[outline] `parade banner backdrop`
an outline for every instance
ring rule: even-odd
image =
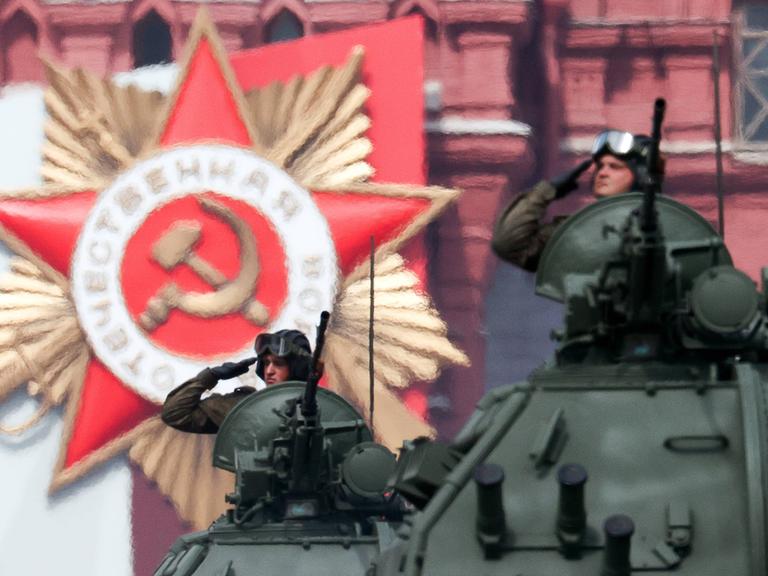
[[[447,340],[447,328],[432,304],[417,269],[402,254],[420,252],[406,246],[459,195],[459,191],[424,185],[421,20],[414,18],[227,55],[205,11],[198,14],[173,87],[167,94],[49,63],[38,182],[0,181],[0,239],[8,250],[0,286],[0,405],[3,470],[16,470],[2,483],[4,548],[16,549],[0,559],[0,572],[129,574],[132,570],[130,543],[138,544],[158,526],[141,525],[131,516],[129,460],[166,497],[189,526],[202,530],[225,509],[224,494],[233,489],[234,476],[211,466],[212,436],[181,433],[164,425],[157,414],[168,392],[206,366],[253,356],[253,338],[261,332],[296,327],[312,337],[322,309],[332,311],[325,352],[325,384],[369,414],[370,247],[375,264],[374,428],[378,438],[394,450],[407,438],[434,434],[433,428],[403,402],[401,393],[413,383],[433,381],[445,365],[468,363],[465,355]],[[3,134],[4,162],[23,162],[24,150]],[[30,545],[53,541],[51,557],[31,557]],[[251,372],[241,382],[260,386]]]

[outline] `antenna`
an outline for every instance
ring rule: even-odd
[[[724,201],[723,178],[722,145],[721,147],[721,119],[719,82],[720,78],[719,39],[717,31],[713,29],[713,40],[712,67],[714,91],[714,117],[716,172],[716,188],[718,203],[718,219],[720,236],[724,239]]]
[[[369,319],[369,340],[368,344],[369,352],[369,419],[372,435],[374,431],[374,402],[375,398],[374,365],[374,285],[375,243],[374,236],[370,236],[370,285],[369,300],[370,304]]]

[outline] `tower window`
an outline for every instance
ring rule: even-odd
[[[133,32],[133,42],[132,47],[134,68],[158,64],[168,63],[172,61],[172,38],[169,26],[156,11],[150,11],[147,15],[135,24]]]
[[[4,78],[0,78],[6,82],[41,82],[44,76],[43,69],[38,53],[38,32],[37,27],[31,18],[26,13],[18,11],[5,24],[0,30],[0,55],[4,55]]]
[[[284,41],[293,40],[304,36],[304,29],[302,23],[294,14],[287,10],[283,10],[268,24],[265,37],[267,43],[274,43]]]

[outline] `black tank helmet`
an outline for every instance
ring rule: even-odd
[[[289,380],[306,381],[310,373],[312,357],[310,343],[306,336],[298,330],[280,330],[274,333],[263,333],[257,336],[254,346],[258,359],[256,374],[264,380],[264,366],[261,358],[270,353],[287,360],[289,368]]]
[[[634,175],[634,181],[631,190],[640,190],[643,180],[647,177],[647,161],[651,142],[651,138],[642,134],[634,134],[624,131],[609,129],[598,134],[594,141],[591,153],[595,162],[605,154],[610,154],[625,162]]]

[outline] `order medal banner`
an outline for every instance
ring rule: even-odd
[[[400,251],[457,197],[458,191],[423,186],[423,123],[421,87],[421,21],[415,18],[277,45],[227,57],[206,12],[201,11],[193,27],[174,91],[168,96],[99,79],[84,70],[66,70],[50,64],[41,187],[0,192],[0,239],[14,252],[9,273],[0,279],[0,399],[23,385],[41,402],[38,414],[12,433],[27,430],[52,406],[64,405],[64,428],[51,490],[73,483],[116,455],[127,453],[173,502],[181,516],[202,529],[222,511],[233,477],[210,466],[211,437],[170,430],[156,414],[171,389],[206,366],[250,356],[255,335],[295,327],[312,337],[321,309],[332,313],[324,354],[327,384],[367,414],[368,390],[369,253],[371,236],[375,240],[376,308],[376,433],[380,440],[395,449],[404,439],[433,433],[429,425],[403,405],[398,393],[415,381],[433,381],[445,365],[467,363],[466,356],[448,341],[446,327]]]

